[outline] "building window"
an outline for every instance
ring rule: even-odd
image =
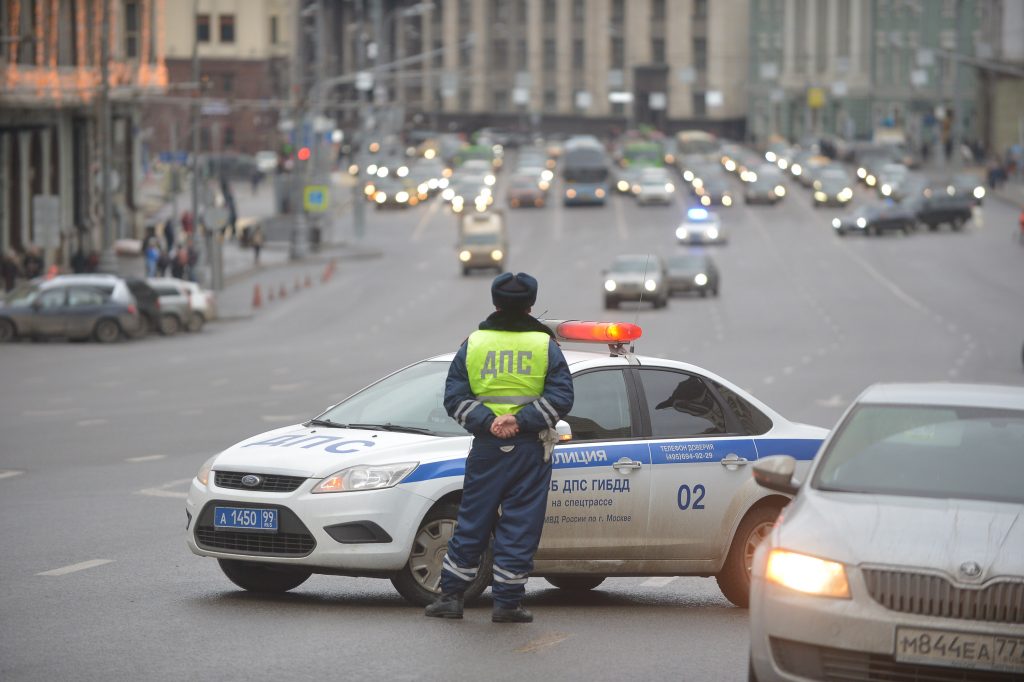
[[[444,48],[442,40],[435,40],[433,48],[434,52],[433,63],[434,68],[443,68],[444,62]]]
[[[624,0],[612,0],[611,19],[613,26],[619,27],[623,26],[625,19],[625,5]]]
[[[139,6],[137,0],[127,0],[124,5],[124,13],[123,17],[124,25],[124,48],[125,56],[130,59],[138,58],[139,54],[139,31],[140,27],[139,12]]]
[[[544,3],[544,11],[543,16],[545,24],[553,25],[556,23],[557,17],[557,3],[553,0],[546,0]]]
[[[494,111],[501,113],[508,111],[510,106],[509,101],[509,95],[507,90],[503,89],[494,91]]]
[[[693,63],[695,70],[701,73],[706,72],[707,68],[707,42],[705,38],[694,38],[693,43]]]
[[[491,67],[495,69],[506,70],[508,65],[508,44],[506,40],[502,39],[495,39],[492,43]]]
[[[616,102],[611,104],[611,114],[614,116],[621,117],[625,115],[625,105],[621,102]]]
[[[555,90],[544,90],[544,96],[543,105],[545,110],[552,111],[556,109],[557,105],[557,94]]]
[[[816,69],[818,73],[826,72],[828,59],[828,13],[829,5],[825,4],[818,4],[816,7],[816,36],[815,45]],[[848,28],[845,27],[838,32],[849,32]]]
[[[666,18],[666,5],[665,0],[652,0],[651,16],[652,22],[664,22]]]
[[[228,93],[232,93],[234,90],[234,74],[227,73],[222,75],[222,88],[223,92]]]
[[[707,19],[708,4],[707,0],[694,0],[693,9],[693,17],[699,19]]]
[[[652,41],[652,61],[655,63],[665,63],[665,40],[662,38],[654,38]]]
[[[459,105],[460,109],[464,112],[469,112],[471,104],[471,92],[467,89],[461,89],[459,92]]]
[[[527,42],[524,38],[517,41],[516,62],[517,70],[524,71],[528,69],[528,55]]]
[[[851,27],[853,22],[851,0],[839,0],[837,8],[838,18],[838,26],[841,28],[837,32],[838,41],[837,46],[837,55],[841,57],[849,57],[851,48],[851,30],[847,27]]]
[[[573,19],[574,23],[581,24],[585,21],[585,7],[584,0],[573,0]]]
[[[234,146],[235,142],[235,138],[234,129],[229,126],[224,129],[224,146],[229,148]]]
[[[471,12],[470,4],[469,0],[459,0],[458,7],[458,21],[461,23],[466,23],[470,22]]]
[[[211,38],[210,23],[211,25],[210,15],[206,14],[196,14],[196,34],[195,38],[197,42],[204,43],[209,43]]]
[[[279,41],[278,29],[279,27],[279,20],[277,16],[270,16],[270,43],[273,45],[277,45]]]
[[[543,66],[545,70],[554,70],[556,66],[556,51],[555,40],[550,38],[545,38],[543,46]]]
[[[611,40],[611,65],[613,68],[620,69],[624,67],[624,42],[622,37],[613,37]]]
[[[692,116],[698,118],[706,117],[707,113],[706,104],[706,98],[705,93],[701,92],[697,93],[694,93],[692,97]]]
[[[219,41],[222,43],[235,43],[235,16],[232,14],[219,15]]]
[[[210,128],[205,126],[200,129],[200,147],[202,151],[211,151],[211,133]]]
[[[573,50],[572,65],[574,69],[580,69],[584,68],[585,57],[584,44],[583,39],[575,39],[573,42]]]

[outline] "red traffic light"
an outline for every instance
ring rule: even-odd
[[[298,150],[297,155],[298,160],[303,161],[308,161],[311,155],[311,151],[309,147],[303,147]]]

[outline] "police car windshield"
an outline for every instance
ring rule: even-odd
[[[403,431],[438,436],[463,436],[468,433],[448,416],[443,406],[444,389],[449,363],[438,361],[424,361],[399,371],[370,386],[329,410],[318,418],[355,428],[370,428],[392,431]]]

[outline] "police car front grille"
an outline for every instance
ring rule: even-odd
[[[790,674],[826,682],[874,682],[879,681],[902,682],[1007,682],[1020,681],[1020,675],[1016,673],[950,668],[911,663],[898,662],[891,656],[812,645],[771,637],[770,642],[773,656],[779,667]]]
[[[307,555],[314,549],[316,543],[311,535],[300,533],[265,533],[216,530],[211,526],[197,526],[195,534],[197,543],[204,548],[252,554],[300,556]]]
[[[302,477],[264,474],[255,474],[261,480],[257,486],[247,486],[242,484],[242,479],[248,472],[215,471],[215,485],[220,488],[263,491],[268,492],[292,492],[302,485],[306,479]]]
[[[930,574],[866,568],[862,570],[869,593],[876,602],[890,610],[917,615],[999,623],[1024,624],[1024,581],[999,580],[980,588],[958,587],[944,577]]]

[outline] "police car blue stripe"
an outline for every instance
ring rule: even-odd
[[[808,461],[813,459],[824,440],[811,438],[804,439],[786,438],[757,438],[753,440],[756,446],[758,459],[774,455],[781,454],[791,455],[794,459]]]
[[[465,472],[465,458],[456,459],[422,464],[401,482],[404,483],[411,483],[448,477],[457,476],[463,476]]]

